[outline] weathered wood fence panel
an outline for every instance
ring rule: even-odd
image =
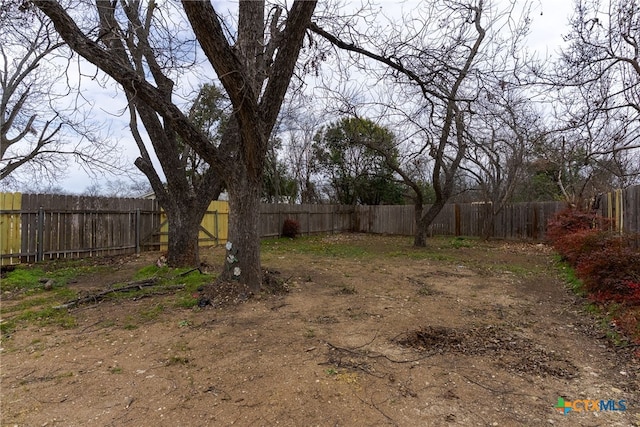
[[[14,263],[19,262],[21,249],[21,218],[22,194],[18,193],[0,193],[0,254],[6,255],[6,263]]]
[[[296,221],[300,224],[300,233],[304,235],[323,233],[332,233],[350,230],[353,228],[352,221],[354,208],[350,206],[332,205],[304,204],[299,205],[285,204],[262,204],[260,215],[260,235],[263,237],[272,237],[281,235],[282,231],[282,227],[285,219],[292,219]]]
[[[414,210],[413,206],[405,206],[391,205],[387,206],[382,205],[378,206],[356,206],[354,212],[353,231],[368,233],[408,235],[414,234],[415,227],[414,218]]]
[[[522,239],[543,240],[545,232],[547,221],[557,212],[567,205],[562,202],[534,202],[508,205],[497,214],[492,228],[489,233],[490,237],[505,239]],[[429,235],[460,236],[483,236],[483,228],[492,214],[491,204],[471,203],[469,204],[449,204],[444,207],[429,228]],[[370,233],[387,234],[413,235],[415,231],[414,211],[413,206],[395,206],[357,206],[355,210],[354,231]]]
[[[10,214],[20,217],[20,236],[12,236],[13,252],[4,250],[0,253],[1,263],[28,262],[59,258],[74,258],[133,253],[141,251],[141,247],[158,226],[159,214],[156,200],[38,194],[21,194],[21,207],[10,211],[3,207],[2,218]],[[16,252],[17,241],[20,249]]]
[[[623,190],[617,190],[602,195],[599,200],[599,209],[601,215],[612,220],[612,229],[620,233],[629,235],[634,238],[636,247],[640,247],[640,185],[629,187]]]

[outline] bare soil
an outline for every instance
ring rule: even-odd
[[[437,239],[428,250],[413,249],[408,238],[356,235],[339,235],[314,238],[321,251],[291,249],[286,242],[272,243],[263,253],[263,264],[288,292],[261,295],[231,304],[217,304],[187,309],[174,306],[171,294],[133,300],[109,299],[70,310],[78,325],[70,329],[31,326],[17,331],[1,345],[2,426],[388,426],[640,426],[639,363],[635,347],[614,347],[595,318],[585,312],[584,302],[565,288],[554,267],[550,250],[546,246],[523,243],[474,243],[469,247],[452,246],[448,239]],[[128,281],[136,270],[155,261],[159,253],[121,259],[108,274],[81,277],[72,287],[82,291],[105,289],[118,280]],[[554,408],[560,396],[569,401],[581,399],[626,401],[627,411],[570,412],[566,415]],[[214,270],[223,258],[222,248],[207,251],[205,257]]]

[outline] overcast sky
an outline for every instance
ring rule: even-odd
[[[529,50],[538,52],[538,58],[553,56],[557,53],[562,42],[562,35],[568,32],[567,22],[573,6],[573,0],[533,0],[533,7],[531,31],[528,41]],[[125,106],[121,92],[109,91],[89,82],[83,82],[83,92],[87,98],[96,102],[93,112],[97,121],[109,123],[109,136],[120,140],[123,145],[122,155],[132,163],[137,156],[138,150],[133,142],[128,129],[128,113],[118,116],[117,113],[122,111]],[[92,179],[83,171],[72,164],[67,178],[58,183],[66,192],[79,194],[84,192],[88,186],[92,184]],[[412,1],[404,1],[384,0],[379,2],[385,12],[410,8]],[[124,177],[115,177],[107,176],[104,180],[113,180]]]

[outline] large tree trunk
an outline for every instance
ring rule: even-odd
[[[168,264],[172,267],[195,267],[199,265],[198,238],[200,225],[204,212],[201,212],[190,204],[181,204],[165,210],[167,216],[168,228],[169,232],[168,239],[168,251],[167,258]]]
[[[229,180],[229,224],[227,254],[222,274],[219,279],[227,281],[238,281],[246,285],[254,294],[259,292],[262,282],[262,273],[260,259],[260,236],[259,232],[261,181],[255,178],[249,179],[246,173],[236,173],[233,180]]]
[[[416,233],[414,239],[414,246],[419,247],[425,247],[428,234],[428,228],[445,206],[448,196],[442,200],[438,200],[425,212],[421,209],[419,217],[416,210]]]
[[[414,237],[414,247],[426,247],[428,232],[427,234],[429,224],[423,222],[423,208],[422,203],[416,203],[414,207],[414,213],[416,229]]]

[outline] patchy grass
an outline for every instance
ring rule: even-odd
[[[311,254],[325,257],[346,258],[352,258],[356,259],[369,258],[372,254],[366,245],[351,241],[347,242],[343,242],[339,237],[341,235],[333,235],[325,236],[316,235],[310,236],[299,237],[295,239],[285,238],[263,239],[261,247],[264,254],[285,255],[288,253],[305,254]]]
[[[477,239],[472,239],[465,237],[458,236],[450,240],[450,246],[457,249],[462,248],[471,248],[476,246]]]
[[[98,267],[75,264],[61,263],[59,269],[53,269],[50,265],[39,264],[35,266],[20,266],[13,271],[7,273],[0,283],[0,288],[4,296],[8,294],[0,309],[2,320],[0,324],[0,333],[4,339],[19,327],[31,324],[36,324],[40,326],[55,325],[67,328],[75,326],[75,319],[66,311],[53,308],[68,300],[76,297],[76,292],[68,288],[68,284],[80,275],[98,271]]]
[[[165,266],[161,267],[154,265],[149,265],[138,270],[133,276],[132,280],[139,281],[150,279],[158,279],[157,285],[113,293],[107,298],[118,299],[127,299],[138,298],[150,295],[167,293],[169,292],[175,295],[174,306],[180,308],[191,308],[197,305],[198,299],[194,296],[201,287],[215,280],[216,275],[212,274],[202,273],[198,269],[180,268],[173,269]],[[120,286],[125,287],[125,284],[115,286],[116,288]]]
[[[13,271],[6,274],[0,284],[0,289],[5,297],[0,310],[0,335],[5,338],[18,328],[30,325],[57,325],[68,329],[76,325],[75,317],[66,309],[58,307],[77,298],[79,294],[69,286],[82,275],[111,271],[109,265],[86,265],[96,260],[75,260],[61,262],[55,261],[33,265],[20,266]],[[200,287],[214,280],[215,276],[186,268],[178,269],[148,265],[140,269],[132,275],[131,280],[159,279],[157,285],[108,294],[104,299],[131,299],[154,295],[173,294],[173,302],[168,305],[178,308],[191,308],[197,305],[198,300],[194,295]],[[160,316],[166,309],[166,304],[156,304],[127,319],[124,326],[125,329],[136,329],[140,323],[152,321]],[[126,282],[113,285],[115,289],[126,286]]]
[[[578,295],[582,297],[586,297],[587,293],[584,287],[582,280],[576,275],[576,271],[569,263],[565,261],[558,255],[554,256],[554,261],[555,267],[562,279],[573,292]]]
[[[45,277],[45,274],[43,270],[39,268],[29,268],[19,267],[8,273],[0,282],[0,289],[4,292],[13,292],[17,291],[26,292],[33,291],[43,287],[41,279]]]
[[[584,310],[599,320],[600,327],[604,332],[610,342],[617,346],[623,346],[629,344],[629,341],[636,344],[640,343],[640,307],[628,306],[614,302],[605,303],[585,300],[584,306]],[[577,275],[575,269],[567,262],[562,260],[560,256],[556,255],[554,259],[555,266],[562,279],[575,294],[583,298],[590,297],[582,281]]]
[[[161,313],[165,312],[165,306],[162,304],[156,304],[156,305],[140,311],[140,318],[146,321],[149,321],[157,319]]]

